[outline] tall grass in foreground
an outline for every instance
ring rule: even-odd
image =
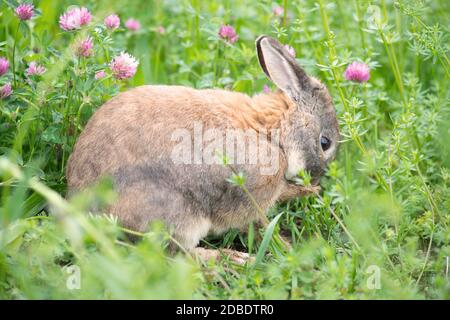
[[[447,1],[324,1],[200,1],[34,1],[36,15],[29,21],[20,21],[13,11],[18,1],[2,0],[0,7],[0,55],[11,62],[8,73],[0,77],[0,87],[11,82],[13,93],[0,101],[0,297],[5,298],[289,298],[293,299],[340,298],[432,298],[449,299],[450,148],[447,142],[450,128],[448,37],[449,5]],[[298,59],[308,72],[322,80],[332,92],[341,124],[343,139],[338,159],[330,165],[320,197],[301,198],[275,207],[270,214],[272,222],[266,232],[251,225],[247,234],[231,231],[222,237],[208,239],[202,245],[218,248],[230,246],[258,256],[257,264],[236,266],[225,261],[215,264],[199,264],[183,252],[174,257],[165,254],[169,235],[156,223],[146,234],[135,234],[141,241],[131,244],[124,235],[131,232],[120,227],[112,217],[87,215],[86,208],[93,202],[110,203],[115,197],[107,180],[75,197],[69,204],[65,199],[65,164],[77,137],[92,114],[103,102],[128,87],[160,83],[186,85],[198,88],[221,87],[251,94],[260,92],[268,83],[258,66],[254,51],[254,39],[261,34],[271,35],[294,48]],[[64,32],[58,25],[59,16],[73,3],[86,6],[93,14],[92,23],[78,31]],[[127,51],[140,60],[137,72],[130,80],[116,80],[108,68],[109,61],[122,51]],[[371,67],[371,79],[363,84],[349,82],[343,77],[346,66],[354,61],[363,61]],[[87,58],[74,55],[74,46],[88,35],[93,39],[93,54]],[[220,25],[232,25],[240,38],[235,42],[225,41],[218,36]],[[103,18],[116,12],[122,20],[121,27],[113,32],[104,29]],[[269,239],[280,234],[291,239],[293,248],[286,251]],[[42,75],[28,76],[26,70],[33,60],[47,69]],[[137,31],[126,30],[123,23],[129,18],[136,18],[143,26]],[[95,73],[106,69],[105,78],[95,79]],[[49,217],[41,210],[49,203],[52,213]]]

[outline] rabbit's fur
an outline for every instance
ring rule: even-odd
[[[204,129],[213,128],[223,133],[230,128],[262,132],[272,129],[279,129],[280,135],[279,142],[269,138],[265,146],[280,159],[278,167],[274,174],[263,175],[259,164],[247,164],[233,165],[236,170],[244,173],[246,178],[245,185],[261,208],[266,211],[278,200],[285,200],[304,194],[306,189],[291,182],[300,169],[308,170],[317,182],[327,163],[336,153],[339,135],[335,111],[327,89],[315,79],[307,76],[280,43],[270,37],[262,36],[256,42],[259,61],[265,73],[280,89],[277,93],[261,94],[252,97],[239,93],[222,90],[199,90],[178,86],[142,86],[120,94],[107,102],[93,115],[80,136],[69,159],[66,174],[70,193],[94,183],[102,176],[111,176],[119,198],[109,209],[110,213],[117,216],[123,225],[134,230],[144,231],[152,220],[162,220],[171,228],[173,237],[187,249],[195,248],[201,238],[211,232],[220,233],[232,228],[245,228],[250,222],[259,218],[248,195],[238,186],[231,184],[228,180],[232,174],[229,166],[202,163],[194,164],[174,163],[172,156],[173,150],[178,142],[173,139],[173,132],[182,129],[193,133],[195,123],[201,123]],[[321,135],[327,137],[332,144],[327,151],[321,150]]]

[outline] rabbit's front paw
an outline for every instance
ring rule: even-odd
[[[321,189],[321,187],[317,185],[318,186],[304,186],[292,184],[289,184],[288,186],[279,197],[278,201],[282,202],[287,201],[293,199],[297,197],[305,196],[319,193]]]
[[[247,253],[243,252],[236,251],[231,249],[220,249],[220,250],[201,248],[203,247],[197,247],[193,249],[192,253],[202,261],[209,261],[211,260],[216,261],[220,261],[224,260],[232,262],[239,265],[243,265],[249,262],[253,262],[255,258]]]

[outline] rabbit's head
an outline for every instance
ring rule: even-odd
[[[256,41],[257,54],[261,67],[267,76],[284,94],[290,101],[292,107],[286,118],[282,123],[280,145],[286,155],[287,165],[285,176],[286,180],[294,180],[301,169],[308,171],[313,179],[313,183],[317,183],[328,162],[333,159],[336,153],[340,136],[338,123],[335,110],[327,88],[316,79],[307,75],[303,69],[298,65],[295,59],[284,46],[274,39],[266,36],[260,36]]]

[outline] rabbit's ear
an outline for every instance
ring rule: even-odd
[[[294,57],[292,57],[286,49],[275,39],[262,35],[256,41],[256,46],[259,62],[263,70],[269,79],[280,89],[284,92],[292,99],[297,102],[300,97],[302,92],[310,83],[309,78],[304,71],[297,63]]]

